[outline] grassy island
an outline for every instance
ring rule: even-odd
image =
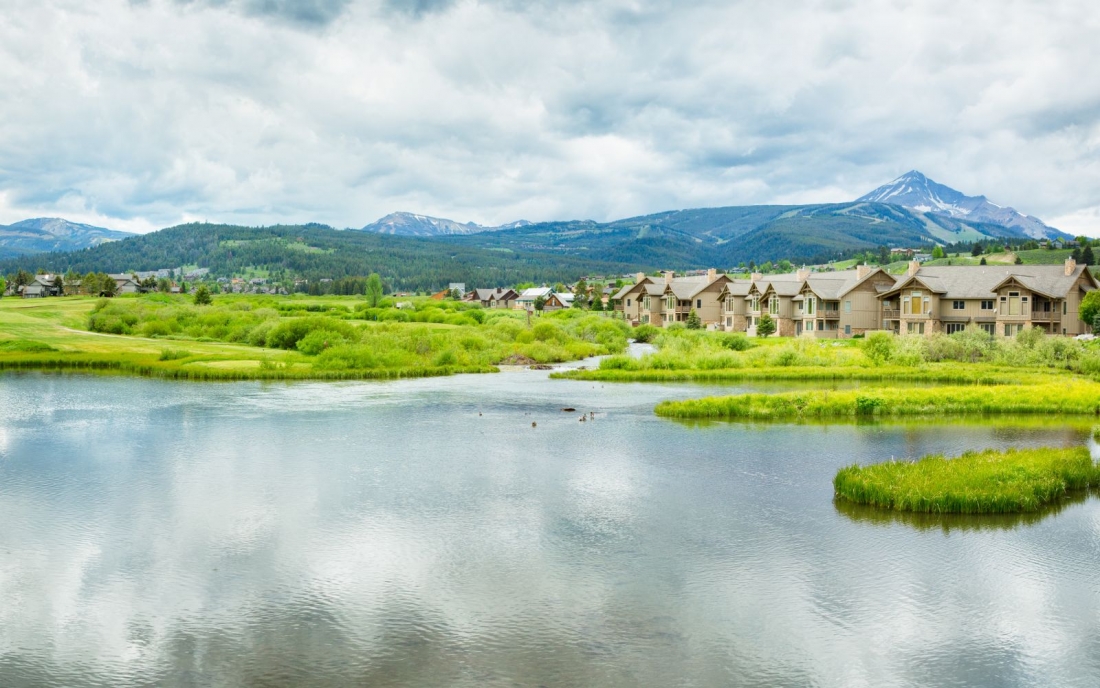
[[[1100,469],[1094,463],[1086,447],[1067,449],[1056,448],[996,450],[966,453],[955,459],[938,455],[925,457],[915,462],[893,461],[866,466],[854,465],[840,469],[833,481],[837,499],[891,510],[930,513],[989,514],[1035,511],[1064,497],[1070,491],[1086,489],[1100,484]]]
[[[985,386],[981,385],[916,388],[901,387],[847,390],[818,390],[772,394],[746,394],[661,402],[654,411],[660,416],[684,419],[741,419],[745,420],[794,419],[853,419],[883,417],[929,416],[954,416],[980,414],[1019,414],[1052,413],[1078,415],[1100,415],[1100,383],[1066,377],[1058,380],[1021,385]]]
[[[629,327],[621,322],[575,310],[542,315],[529,326],[522,312],[483,309],[471,304],[422,298],[403,302],[400,308],[390,301],[371,307],[362,297],[248,296],[215,296],[212,305],[197,305],[186,295],[153,294],[109,299],[62,297],[42,299],[0,299],[0,370],[60,370],[116,373],[191,380],[292,379],[384,379],[497,371],[500,365],[553,363],[624,351]]]

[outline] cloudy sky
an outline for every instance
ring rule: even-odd
[[[948,186],[1033,214],[1067,231],[1100,235],[1100,21],[1094,0],[1032,1],[849,1],[493,0],[4,0],[0,17],[0,224],[38,216],[60,216],[119,229],[145,231],[194,219],[248,224],[315,221],[356,228],[398,209],[482,223],[579,218],[606,220],[682,206],[847,201],[915,167]]]

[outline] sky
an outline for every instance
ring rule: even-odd
[[[358,228],[398,209],[488,225],[516,220],[615,219],[670,209],[707,206],[848,201],[914,168],[957,190],[1019,209],[1070,233],[1100,236],[1100,18],[1094,1],[847,1],[430,0],[4,0],[0,20],[0,224],[49,215],[139,233],[192,220],[248,224],[316,222]]]

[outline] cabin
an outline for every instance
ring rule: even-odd
[[[520,295],[512,289],[498,288],[494,289],[473,289],[465,294],[463,301],[478,303],[485,308],[513,308],[515,302]]]

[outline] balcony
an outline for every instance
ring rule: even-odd
[[[1053,310],[1049,311],[1040,311],[1036,310],[1031,312],[1031,320],[1035,322],[1052,323],[1060,321],[1061,317],[1058,312]]]
[[[894,309],[883,309],[883,320],[896,320],[900,319],[900,310]]]
[[[839,309],[826,309],[821,312],[822,316],[827,320],[836,319],[840,319],[840,313]]]

